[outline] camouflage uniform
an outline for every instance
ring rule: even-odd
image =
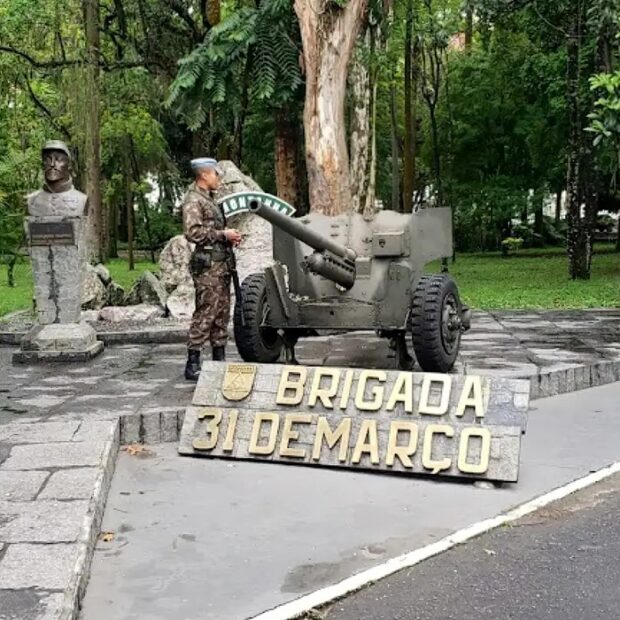
[[[230,260],[230,250],[224,234],[225,222],[224,214],[216,202],[215,193],[201,189],[196,184],[192,184],[184,198],[183,207],[183,220],[185,237],[196,246],[190,265],[195,287],[196,308],[192,320],[189,332],[188,349],[200,351],[208,341],[214,347],[225,347],[228,337],[227,329],[230,313],[230,285],[231,279]]]

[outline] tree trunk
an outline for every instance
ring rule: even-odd
[[[298,135],[296,119],[292,116],[290,108],[282,108],[276,111],[275,128],[275,170],[277,190],[277,195],[283,200],[298,208],[299,198],[299,182],[297,166],[297,151]]]
[[[559,224],[561,220],[562,206],[562,195],[564,190],[562,188],[556,192],[555,216],[555,224]]]
[[[86,136],[85,143],[85,166],[86,192],[89,202],[89,209],[88,256],[90,260],[104,262],[107,248],[107,233],[102,204],[101,188],[100,135],[100,74],[99,51],[100,46],[99,25],[99,0],[83,0],[83,9],[87,64],[86,70],[85,91]]]
[[[369,157],[371,98],[371,80],[369,66],[370,44],[370,28],[367,28],[355,51],[348,78],[352,101],[349,136],[350,172],[350,177],[352,200],[352,209],[356,212],[362,212],[365,207],[368,184],[368,167]]]
[[[401,213],[402,209],[400,187],[400,155],[398,131],[398,120],[396,94],[396,89],[393,82],[390,87],[390,101],[391,123],[391,147],[392,169],[391,175],[392,187],[392,196],[391,201],[393,210]]]
[[[582,124],[581,113],[580,88],[581,32],[580,31],[581,17],[576,10],[571,17],[571,28],[567,41],[567,99],[569,114],[569,137],[567,171],[567,247],[569,274],[572,279],[589,279],[590,251],[590,244],[588,228],[581,215],[581,208],[583,192]]]
[[[310,202],[312,210],[331,215],[347,212],[351,206],[351,195],[345,125],[345,102],[347,70],[357,36],[365,20],[367,11],[367,0],[350,0],[341,7],[330,0],[295,0],[294,6],[299,22],[302,40],[306,85],[304,116],[305,142]]]
[[[108,219],[109,223],[109,235],[108,256],[111,258],[118,258],[118,240],[119,218],[119,204],[116,196],[111,198],[108,207],[109,211],[109,215]]]
[[[413,208],[413,195],[415,188],[416,167],[415,169],[417,124],[416,111],[416,89],[414,75],[417,70],[415,66],[416,60],[414,56],[416,47],[413,42],[413,0],[408,0],[405,30],[404,87],[404,103],[405,125],[403,179],[403,211],[408,214]]]
[[[133,271],[135,269],[134,258],[134,209],[132,185],[128,158],[127,157],[126,166],[124,172],[124,195],[127,225],[127,246],[129,265],[129,271]]]
[[[544,233],[544,224],[543,209],[545,193],[544,189],[540,189],[535,193],[533,197],[534,203],[534,233],[543,237]],[[537,240],[542,243],[542,240]]]
[[[369,131],[370,137],[370,144],[369,163],[367,177],[367,188],[365,198],[365,204],[363,209],[363,213],[366,217],[370,217],[375,213],[376,191],[377,155],[376,136],[377,98],[377,76],[375,72],[375,76],[371,75],[370,112],[370,127]]]
[[[465,48],[467,51],[471,50],[473,39],[473,9],[471,1],[467,1],[465,7]]]

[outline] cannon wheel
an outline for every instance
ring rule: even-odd
[[[241,284],[241,299],[236,299],[233,318],[234,336],[237,348],[243,360],[247,362],[272,363],[278,360],[282,351],[283,341],[276,329],[261,327],[269,311],[266,293],[266,283],[264,274],[250,274]]]
[[[452,370],[460,348],[462,307],[457,287],[451,276],[443,275],[425,275],[420,278],[412,298],[410,313],[410,327],[415,355],[423,371],[444,373]]]

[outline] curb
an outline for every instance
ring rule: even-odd
[[[120,446],[120,425],[117,419],[111,428],[109,440],[105,442],[102,454],[102,468],[98,475],[88,509],[83,521],[78,541],[78,554],[68,586],[65,590],[62,608],[58,620],[77,620],[90,574],[90,568],[97,540],[100,532],[100,528]]]

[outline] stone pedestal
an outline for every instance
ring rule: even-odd
[[[81,305],[81,291],[86,265],[84,246],[86,217],[77,214],[81,213],[79,199],[84,195],[72,189],[70,191],[54,194],[42,191],[31,197],[29,207],[30,215],[26,223],[32,265],[37,319],[38,324],[22,340],[20,351],[14,354],[13,361],[17,363],[85,361],[99,354],[103,348],[103,343],[98,341],[94,329],[86,323],[80,323]],[[52,205],[55,209],[43,209],[44,214],[34,208],[42,203],[45,207]],[[67,215],[61,215],[64,206]]]
[[[13,363],[54,362],[81,362],[90,360],[101,352],[104,347],[103,342],[97,340],[95,331],[86,323],[71,323],[65,324],[56,323],[45,325],[39,325],[34,328],[23,338],[20,351],[13,354]]]

